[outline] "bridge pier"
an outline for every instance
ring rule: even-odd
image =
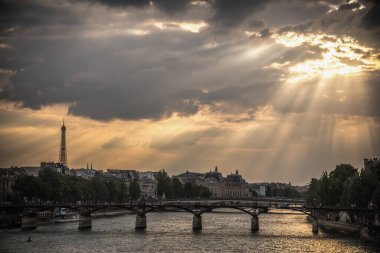
[[[193,217],[193,230],[201,230],[202,228],[202,216],[199,214],[195,214]]]
[[[92,218],[90,214],[91,213],[81,213],[79,216],[79,224],[78,228],[81,229],[91,229],[92,227]]]
[[[317,219],[313,219],[312,224],[312,233],[316,235],[317,233],[318,235],[318,220]]]
[[[258,216],[254,215],[256,216],[252,216],[251,219],[251,231],[253,232],[257,232],[259,229],[259,220]]]
[[[30,229],[36,229],[37,227],[37,214],[35,213],[31,213],[22,217],[21,224],[21,229],[25,230]]]
[[[137,214],[136,218],[135,229],[146,229],[146,215],[144,214]]]

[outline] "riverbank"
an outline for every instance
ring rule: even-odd
[[[21,216],[16,214],[12,214],[0,213],[0,229],[15,228],[20,227],[21,225]],[[107,211],[103,212],[101,211],[93,213],[90,215],[94,218],[101,218],[110,217],[121,216],[126,214],[130,214],[131,212],[127,210],[116,210],[112,211]],[[64,219],[56,220],[58,219],[40,220],[38,222],[38,226],[44,226],[53,224],[57,223],[78,222],[78,218],[74,219]]]
[[[352,235],[380,244],[380,227],[376,226],[369,227],[357,224],[351,224],[339,221],[336,221],[318,220],[318,224],[320,229],[328,233],[331,232],[337,233],[348,234]],[[309,215],[308,217],[308,221],[312,223],[312,217],[311,219]]]

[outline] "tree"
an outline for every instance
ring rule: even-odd
[[[211,197],[212,193],[207,187],[201,185],[197,187],[199,187],[199,197],[203,198],[207,198]]]
[[[184,196],[184,190],[182,184],[179,180],[178,178],[173,178],[172,181],[172,186],[173,198],[179,199],[177,198],[183,198]]]
[[[173,191],[171,179],[166,172],[165,169],[163,169],[159,171],[157,175],[157,192],[158,196],[163,197],[161,196],[165,193],[166,198],[173,198]]]
[[[272,190],[271,186],[267,185],[269,186],[266,187],[265,196],[270,197],[272,197]]]
[[[374,191],[372,200],[374,205],[376,206],[374,207],[378,210],[380,210],[380,183],[379,181],[376,189],[375,191]]]
[[[91,179],[91,183],[90,184],[93,190],[93,194],[92,199],[94,201],[100,201],[102,202],[107,201],[109,193],[108,194],[108,189],[106,185],[100,178],[96,177],[95,177]]]
[[[348,164],[341,164],[336,166],[334,170],[330,172],[328,180],[329,182],[329,202],[330,205],[336,205],[336,204],[344,202],[341,198],[343,190],[343,187],[346,181],[349,181],[350,178],[358,174],[357,169],[355,169],[352,165]]]
[[[53,201],[59,202],[63,200],[64,195],[64,191],[63,186],[64,188],[64,183],[62,179],[62,174],[52,169],[46,168],[42,169],[39,173],[39,177],[42,181],[46,183],[46,189],[45,189],[48,195],[47,198],[48,200]]]
[[[41,180],[40,178],[28,175],[22,175],[17,178],[15,183],[13,187],[13,189],[19,197],[20,198],[26,198],[28,202],[29,201],[36,201],[37,199],[41,199],[42,193],[46,192],[44,188],[43,190],[44,185]]]
[[[194,193],[193,185],[189,182],[186,182],[184,186],[184,196],[187,198],[193,198],[195,194]]]
[[[131,183],[129,187],[129,193],[130,197],[134,200],[138,200],[139,196],[140,198],[141,192],[140,187],[137,179],[134,179]]]
[[[325,205],[334,206],[334,205],[359,207],[366,208],[371,202],[377,205],[379,205],[375,203],[378,199],[380,179],[380,165],[373,166],[361,171],[360,174],[351,164],[341,164],[336,166],[336,168],[327,175],[327,172],[323,172],[320,179],[312,179],[309,186],[306,200],[308,205]]]
[[[349,200],[348,204],[351,206],[357,207],[362,206],[361,193],[362,188],[360,176],[359,175],[355,175],[351,180],[349,184],[348,191]]]
[[[126,200],[127,202],[128,196],[128,189],[125,183],[123,182],[119,182],[117,185],[117,193],[116,200],[121,203],[125,202]]]

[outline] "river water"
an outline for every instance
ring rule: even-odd
[[[115,217],[93,219],[93,229],[85,231],[79,231],[77,222],[39,226],[36,230],[24,231],[17,229],[6,229],[0,230],[0,252],[13,252],[17,253],[28,252],[34,252],[38,253],[49,252],[209,252],[213,251],[220,252],[346,252],[380,252],[380,247],[355,237],[321,232],[317,235],[312,235],[311,224],[307,222],[306,216],[297,213],[277,214],[263,214],[259,215],[260,229],[258,233],[250,233],[250,216],[243,213],[211,213],[203,214],[203,231],[192,232],[192,215],[186,212],[166,213],[147,213],[147,228],[144,232],[134,230],[135,220],[135,215],[127,215]],[[29,235],[32,241],[26,242]]]

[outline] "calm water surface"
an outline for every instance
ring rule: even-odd
[[[28,252],[137,252],[208,252],[212,251],[223,252],[369,252],[380,252],[380,247],[360,239],[348,236],[326,234],[321,232],[316,236],[311,233],[311,224],[306,221],[306,216],[297,214],[263,214],[259,216],[260,222],[260,231],[254,234],[250,232],[250,216],[242,213],[221,213],[203,214],[203,230],[199,232],[192,232],[192,214],[179,212],[177,213],[148,213],[147,218],[147,229],[143,231],[134,231],[135,215],[128,215],[116,217],[93,219],[93,229],[86,231],[79,231],[77,223],[58,224],[43,226],[31,231],[22,231],[18,229],[12,229],[0,230],[0,252],[13,252],[17,253]],[[32,242],[25,242],[30,234]]]

